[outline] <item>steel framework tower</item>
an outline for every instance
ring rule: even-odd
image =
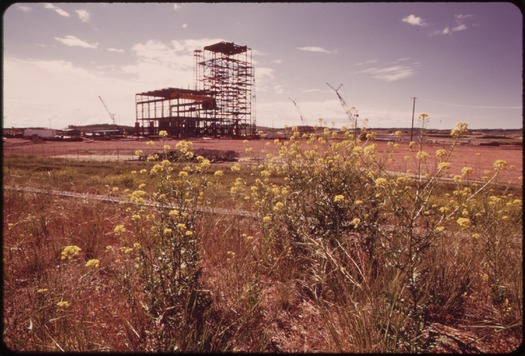
[[[254,68],[252,64],[251,49],[229,42],[220,42],[194,51],[194,71],[195,89],[165,88],[136,94],[135,98],[136,106],[136,135],[158,135],[161,129],[167,131],[170,136],[181,137],[216,136],[243,137],[256,136],[255,115],[251,115],[255,102],[255,87]]]
[[[194,52],[195,64],[196,89],[202,90],[213,93],[217,106],[205,116],[213,117],[222,129],[229,131],[223,133],[232,136],[250,136],[255,135],[255,115],[252,115],[252,100],[255,96],[255,81],[251,50],[246,46],[242,46],[229,42],[222,42],[204,47],[203,51],[198,50]]]

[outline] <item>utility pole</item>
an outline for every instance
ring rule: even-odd
[[[417,97],[413,97],[410,99],[413,99],[413,103],[412,118],[411,132],[410,141],[413,141],[413,137],[414,123],[415,104]]]

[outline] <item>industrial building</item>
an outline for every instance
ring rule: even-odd
[[[136,94],[135,100],[136,106],[136,120],[135,127],[137,135],[146,136],[158,135],[161,130],[167,131],[170,136],[178,138],[191,137],[252,137],[256,135],[256,122],[253,110],[255,105],[255,81],[251,50],[246,46],[242,46],[229,42],[220,42],[206,47],[202,50],[194,50],[194,67],[195,89],[165,88]]]

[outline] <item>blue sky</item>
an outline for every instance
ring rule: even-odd
[[[337,88],[349,107],[356,107],[361,120],[367,118],[369,127],[411,127],[412,97],[416,97],[416,116],[422,112],[430,114],[429,128],[451,128],[459,121],[467,121],[472,128],[521,128],[523,120],[522,33],[523,20],[520,10],[511,3],[468,3],[142,3],[14,3],[3,14],[4,74],[3,127],[38,126],[64,128],[71,124],[109,123],[110,119],[98,97],[102,97],[120,124],[133,125],[135,121],[135,94],[168,87],[193,88],[193,51],[220,41],[234,42],[252,49],[256,83],[255,117],[259,125],[281,127],[301,124],[299,112],[290,99],[294,99],[307,124],[316,125],[321,118],[330,126],[348,125],[348,119],[336,95],[326,82]]]

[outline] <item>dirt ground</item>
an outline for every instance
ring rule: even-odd
[[[46,141],[34,142],[22,139],[8,138],[3,144],[4,155],[14,154],[23,155],[40,155],[62,157],[81,158],[85,159],[87,155],[92,159],[109,158],[121,160],[136,159],[135,151],[139,149],[147,153],[162,149],[163,144],[167,144],[173,149],[180,140],[168,139],[163,142],[156,141],[153,147],[147,145],[145,140],[126,140],[66,142],[56,141]],[[457,146],[451,159],[452,167],[449,174],[456,174],[465,166],[473,167],[475,173],[474,178],[481,176],[484,170],[493,170],[493,163],[497,160],[505,160],[512,169],[505,172],[501,177],[502,181],[521,185],[523,172],[523,145],[481,146],[475,143]],[[193,149],[222,150],[228,150],[238,152],[240,161],[258,161],[264,158],[266,153],[277,153],[272,140],[263,139],[246,141],[237,139],[205,139],[193,138],[187,140],[193,142]],[[416,165],[415,154],[418,149],[416,144],[411,152],[407,142],[401,142],[398,149],[394,154],[394,163],[390,169],[396,171],[415,170]],[[435,159],[435,151],[442,148],[450,148],[448,144],[425,143],[422,149],[429,154],[428,163],[430,167]],[[387,147],[387,141],[373,141],[377,146],[377,153],[385,152]],[[250,153],[245,152],[248,147],[254,148]],[[408,161],[403,160],[406,155],[411,156]]]

